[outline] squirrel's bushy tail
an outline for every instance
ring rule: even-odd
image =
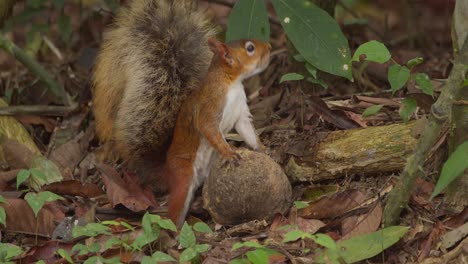
[[[149,153],[157,153],[164,155],[172,136],[177,114],[183,100],[197,87],[198,83],[205,74],[212,56],[207,44],[207,39],[215,33],[205,15],[195,9],[192,1],[186,0],[169,1],[161,0],[133,0],[127,8],[122,8],[116,18],[115,25],[106,33],[96,62],[93,79],[93,103],[97,134],[101,141],[110,147],[109,151],[126,160],[139,159]]]

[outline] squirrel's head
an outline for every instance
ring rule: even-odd
[[[244,79],[259,73],[263,71],[269,64],[271,45],[268,43],[253,39],[245,39],[232,42],[225,44],[211,37],[208,41],[210,48],[215,54],[214,56],[221,62],[226,72],[236,78]]]

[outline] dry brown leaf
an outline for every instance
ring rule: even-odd
[[[25,200],[13,198],[6,198],[6,203],[2,205],[6,213],[6,221],[7,225],[2,229],[7,231],[31,234],[36,234],[40,236],[50,237],[55,228],[55,223],[63,219],[64,215],[62,212],[57,211],[57,208],[52,206],[55,202],[51,202],[46,205],[39,211],[37,220],[32,210]]]
[[[135,212],[144,211],[150,207],[157,208],[158,206],[152,193],[143,190],[138,183],[138,179],[129,175],[131,174],[124,173],[124,177],[122,177],[112,168],[104,164],[96,164],[97,168],[100,170],[103,181],[106,188],[106,193],[113,207],[119,204],[121,204],[127,208]]]
[[[54,119],[41,116],[29,115],[23,115],[19,116],[15,116],[16,119],[22,123],[25,124],[43,125],[45,129],[49,133],[53,131],[57,124],[57,121]]]
[[[57,252],[60,248],[70,252],[74,244],[57,243],[57,241],[53,241],[51,240],[40,246],[35,246],[30,249],[27,256],[25,258],[18,260],[20,264],[21,263],[34,263],[37,261],[42,260],[48,263],[57,263]]]
[[[312,234],[316,233],[319,229],[325,226],[325,222],[324,224],[322,221],[315,219],[305,219],[301,217],[297,217],[296,221],[295,222],[299,229],[305,232]]]
[[[365,195],[359,191],[354,189],[350,189],[333,195],[329,197],[325,197],[321,199],[316,202],[309,204],[309,206],[303,209],[299,210],[298,215],[304,218],[311,218],[318,219],[331,218],[339,216],[343,213],[347,212],[348,210],[357,206],[364,201]]]
[[[343,220],[342,227],[342,232],[343,236],[342,236],[341,240],[344,240],[361,235],[367,234],[376,231],[379,227],[381,222],[382,216],[382,208],[378,200],[375,205],[371,208],[369,212],[358,216],[352,216],[347,218]]]
[[[0,144],[3,148],[6,160],[9,165],[11,169],[24,169],[29,167],[35,155],[29,148],[22,144],[17,141],[10,139],[2,139]]]
[[[47,190],[60,195],[64,195],[79,196],[89,198],[99,196],[104,194],[104,191],[96,185],[91,183],[87,183],[83,184],[81,182],[74,180],[67,180],[69,181],[64,181],[50,184],[44,187],[43,190]]]

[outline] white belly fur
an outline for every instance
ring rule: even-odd
[[[222,121],[219,130],[225,135],[234,128],[235,124],[246,110],[248,111],[246,95],[241,81],[237,81],[231,86],[226,97],[226,102],[224,107]],[[196,188],[201,185],[210,172],[212,162],[217,158],[218,154],[216,150],[212,147],[206,139],[202,135],[194,164],[194,181]]]

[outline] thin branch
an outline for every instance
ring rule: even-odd
[[[393,191],[389,194],[389,198],[384,213],[384,220],[385,226],[390,226],[397,223],[401,212],[407,205],[417,177],[431,149],[436,142],[442,130],[444,124],[448,121],[450,110],[458,92],[461,88],[468,69],[468,35],[458,57],[456,58],[451,72],[439,97],[436,102],[432,105],[428,123],[417,143],[414,153],[407,159],[406,165]]]
[[[23,50],[18,47],[11,41],[2,34],[0,34],[0,48],[2,48],[13,56],[25,66],[33,73],[39,77],[49,87],[53,93],[55,95],[62,100],[64,104],[69,105],[68,98],[67,94],[63,87],[59,85],[53,77],[35,60],[31,57],[26,54]]]
[[[7,115],[30,115],[53,116],[64,116],[77,109],[78,105],[77,103],[67,106],[60,106],[38,105],[26,105],[16,106],[0,107],[0,116]]]

